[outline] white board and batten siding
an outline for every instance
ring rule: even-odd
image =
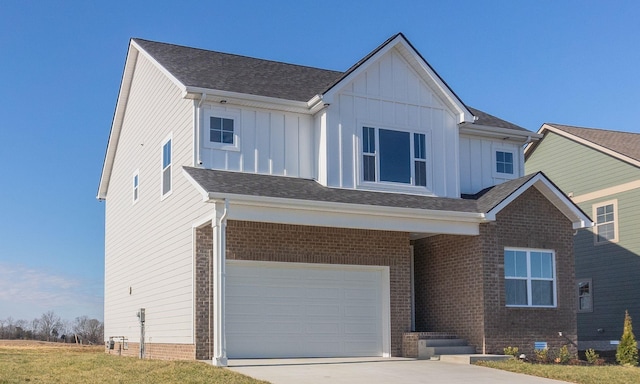
[[[203,104],[201,115],[200,133],[201,135],[200,158],[203,168],[251,173],[306,178],[314,178],[313,117],[309,115],[226,105]],[[236,120],[234,127],[237,143],[236,148],[226,149],[216,148],[207,142],[208,136],[206,130],[210,128],[206,116],[233,116]]]
[[[326,164],[320,157],[318,178],[322,182],[325,178],[327,186],[346,188],[364,188],[361,184],[361,144],[362,126],[422,133],[426,134],[427,160],[427,194],[452,197],[459,197],[458,174],[458,132],[455,115],[406,61],[399,52],[393,49],[371,64],[351,82],[336,92],[333,102],[328,108],[325,115],[320,114],[316,117],[326,119],[325,131],[315,135],[324,141],[317,144],[319,153],[326,158]]]
[[[501,140],[493,140],[485,138],[466,135],[460,135],[459,143],[460,147],[460,192],[466,194],[474,194],[485,188],[499,184],[524,175],[523,148],[518,144]],[[496,171],[496,160],[495,155],[496,151],[512,152],[514,154],[513,175],[498,174]]]
[[[243,261],[228,261],[226,272],[226,321],[227,353],[230,358],[340,357],[373,356],[389,356],[389,267]]]
[[[146,342],[193,344],[193,277],[192,224],[193,218],[202,215],[207,208],[199,194],[182,175],[181,165],[193,165],[193,101],[183,99],[180,90],[143,55],[139,55],[135,71],[106,198],[105,272],[105,336],[127,336],[131,342],[139,342],[140,328],[136,313],[141,308],[146,308]],[[161,200],[161,178],[162,144],[167,137],[172,137],[172,194]],[[139,173],[139,199],[134,204],[132,195],[132,178],[135,171]]]

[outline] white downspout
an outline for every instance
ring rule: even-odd
[[[533,141],[531,136],[527,136],[527,140],[525,142],[522,146],[522,152],[520,152],[520,175],[523,176],[525,175],[525,160],[524,151],[529,144]]]
[[[211,283],[214,287],[213,312],[213,326],[214,330],[213,335],[214,350],[211,363],[215,366],[227,366],[226,343],[225,320],[225,295],[226,275],[225,271],[226,263],[226,221],[229,205],[228,201],[224,198],[224,205],[221,207],[219,202],[214,203],[215,216],[212,221],[213,231],[213,259],[211,264],[213,269],[213,280]]]
[[[197,105],[196,112],[197,113],[196,120],[196,131],[194,136],[195,138],[194,162],[195,162],[194,166],[198,167],[203,164],[200,155],[200,150],[202,126],[202,111],[201,107],[203,103],[207,96],[207,93],[202,93],[201,97]]]

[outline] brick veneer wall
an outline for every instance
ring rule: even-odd
[[[495,222],[480,224],[480,236],[460,236],[440,235],[414,241],[415,265],[416,331],[434,331],[455,333],[477,347],[477,352],[501,353],[505,346],[517,346],[523,353],[532,354],[534,341],[546,341],[552,350],[569,343],[557,335],[560,330],[574,342],[577,338],[575,285],[571,222],[559,211],[535,188],[530,188],[498,214]],[[504,279],[504,247],[538,248],[555,250],[556,254],[557,292],[558,308],[507,308],[505,304]],[[570,350],[576,350],[569,344]]]
[[[228,221],[226,242],[227,250],[226,258],[230,260],[246,260],[311,263],[389,266],[390,273],[391,355],[402,356],[402,334],[410,330],[411,322],[411,300],[410,273],[411,253],[408,233],[292,225],[236,221]],[[206,304],[207,300],[197,300],[196,313],[206,313],[201,306]],[[197,272],[198,287],[207,277]],[[204,321],[196,324],[197,333],[203,332]],[[207,241],[203,236],[202,241]]]
[[[573,231],[571,222],[559,211],[535,188],[531,188],[498,213],[496,223],[481,224],[481,236],[485,239],[483,243],[485,259],[484,268],[484,276],[485,291],[496,293],[485,295],[485,333],[487,352],[492,353],[500,353],[505,346],[517,346],[519,350],[527,354],[533,353],[533,341],[546,341],[550,349],[556,349],[568,343],[566,339],[557,335],[560,331],[575,343],[577,340],[576,295],[573,245]],[[533,248],[554,250],[556,260],[557,308],[509,308],[505,306],[504,275],[504,258],[503,251],[505,247]],[[571,351],[576,352],[575,346],[568,344]]]
[[[213,230],[210,222],[209,224],[196,229],[196,244],[194,276],[194,295],[195,315],[194,322],[195,336],[195,355],[197,360],[207,360],[212,358],[213,336],[210,331],[213,327],[210,310],[213,292],[209,290],[212,288],[210,277],[212,257],[213,241]]]
[[[195,357],[195,346],[190,344],[174,344],[152,343],[145,343],[145,359],[172,360],[193,360]],[[139,343],[128,342],[128,350],[121,349],[120,343],[116,342],[113,350],[105,349],[105,353],[131,357],[139,357],[140,353],[140,347]]]
[[[441,332],[449,332],[466,339],[480,351],[483,339],[483,278],[481,240],[479,236],[438,235],[414,241],[415,300],[416,314],[416,331]]]

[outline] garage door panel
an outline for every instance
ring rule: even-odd
[[[265,262],[231,262],[227,264],[226,319],[227,351],[230,358],[296,357],[381,356],[383,331],[382,320],[382,285],[384,273],[389,271],[379,267],[362,267],[331,265]]]

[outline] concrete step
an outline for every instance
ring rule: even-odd
[[[445,362],[464,364],[472,364],[478,361],[497,361],[508,360],[514,357],[510,355],[497,355],[475,354],[459,354],[457,355],[440,355],[438,360]]]
[[[425,346],[421,348],[419,344],[418,353],[418,359],[428,359],[434,356],[450,355],[471,354],[475,353],[475,346],[449,346],[427,347]]]
[[[454,338],[456,339],[429,339],[419,340],[419,345],[424,345],[425,347],[429,347],[452,346],[467,346],[468,342],[464,339],[460,339]]]

